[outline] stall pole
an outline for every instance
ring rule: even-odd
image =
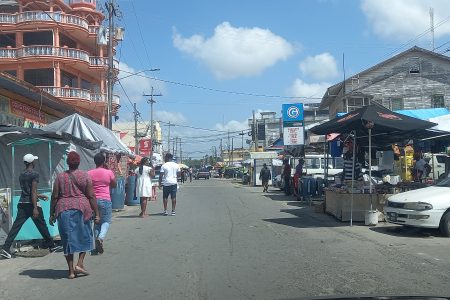
[[[373,211],[372,198],[372,172],[371,155],[371,128],[368,128],[369,142],[369,185],[370,203],[370,211]]]
[[[49,159],[49,187],[51,188],[53,187],[52,182],[52,145],[49,141],[48,143]]]
[[[352,182],[351,189],[352,187],[351,195],[350,214],[350,226],[352,226],[353,210],[354,191],[354,183],[355,169],[356,143],[356,131],[353,131],[353,157],[352,176]]]

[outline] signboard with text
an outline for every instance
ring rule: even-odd
[[[152,143],[150,139],[141,139],[139,142],[139,155],[146,157],[150,156],[151,151],[152,147]]]
[[[283,130],[283,141],[285,146],[305,145],[304,144],[304,127],[284,127]]]

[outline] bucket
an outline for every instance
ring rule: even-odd
[[[135,196],[136,177],[135,175],[131,175],[127,177],[126,200],[126,205],[131,206],[140,205],[140,201]]]
[[[123,176],[119,176],[118,178],[117,176],[117,184],[116,188],[111,189],[111,191],[112,209],[122,209],[124,208],[125,196],[125,180]]]
[[[365,217],[365,225],[370,226],[374,226],[378,224],[378,211],[375,210],[371,211],[370,210],[366,212]]]

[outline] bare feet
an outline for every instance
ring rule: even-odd
[[[88,272],[83,268],[85,267],[79,266],[75,266],[74,270],[77,275],[79,274],[87,276],[88,274],[89,276],[89,272]]]
[[[68,279],[73,279],[77,276],[73,273],[70,273],[68,276]]]

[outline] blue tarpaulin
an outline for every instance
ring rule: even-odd
[[[450,110],[446,108],[432,108],[428,109],[424,109],[404,110],[397,110],[393,112],[399,113],[405,115],[423,120],[428,120],[432,118],[440,117],[441,116],[450,114]],[[337,117],[341,117],[347,113],[341,112],[337,113]]]

